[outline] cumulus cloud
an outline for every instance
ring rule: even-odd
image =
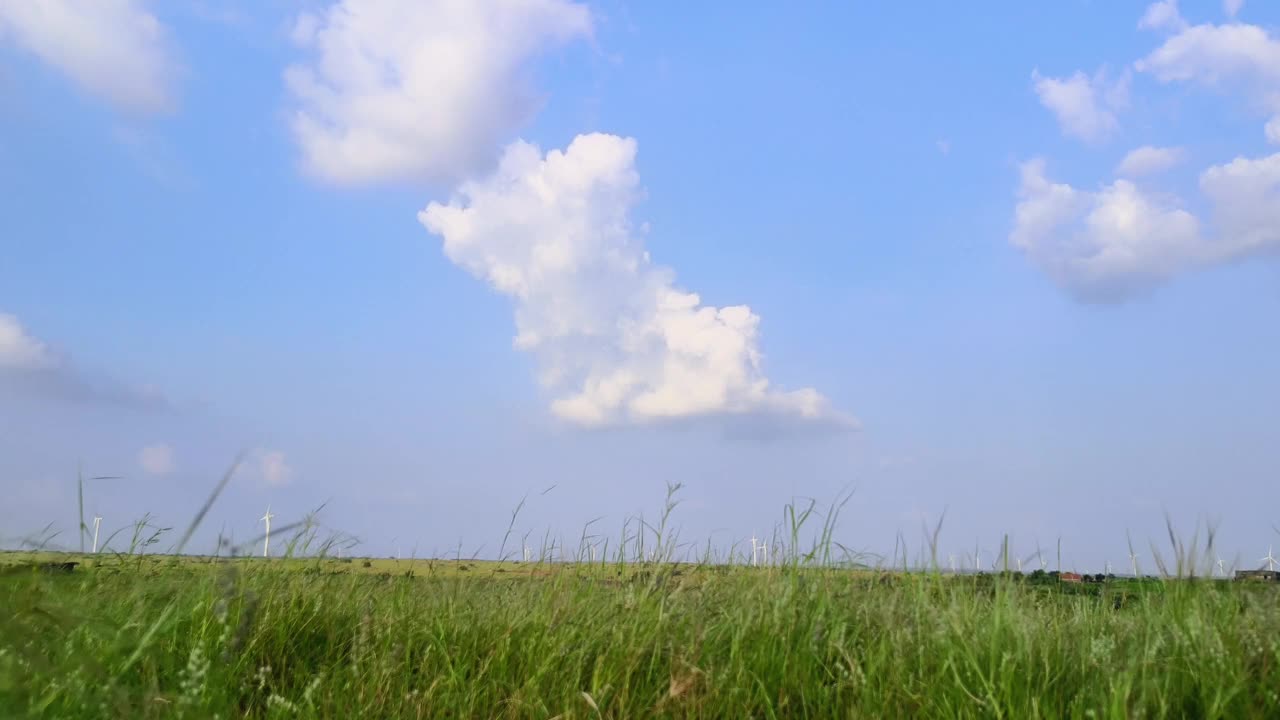
[[[1177,0],[1162,0],[1148,6],[1137,26],[1141,29],[1148,29],[1181,31],[1189,25],[1182,17],[1179,10]]]
[[[1064,134],[1092,143],[1101,141],[1112,135],[1118,128],[1119,124],[1114,111],[1121,109],[1127,104],[1129,80],[1127,74],[1114,82],[1109,81],[1104,73],[1099,73],[1091,78],[1080,71],[1067,78],[1057,78],[1042,76],[1037,69],[1032,75],[1034,88],[1042,104],[1055,115]]]
[[[1173,199],[1146,193],[1131,181],[1120,179],[1093,192],[1048,180],[1042,159],[1024,163],[1011,241],[1066,290],[1085,301],[1117,301],[1179,274],[1220,262],[1231,261],[1280,249],[1280,153],[1257,160],[1239,158],[1228,164],[1210,167],[1200,175],[1199,187],[1213,210],[1212,234],[1202,232],[1202,222]]]
[[[1199,25],[1187,28],[1169,38],[1158,48],[1134,65],[1137,70],[1151,74],[1161,82],[1192,81],[1208,86],[1218,86],[1230,80],[1251,80],[1273,90],[1280,84],[1280,40],[1273,39],[1264,28],[1248,24],[1235,23],[1224,25]]]
[[[1070,185],[1052,182],[1046,175],[1044,161],[1036,159],[1023,164],[1014,229],[1009,239],[1058,283],[1084,301],[1110,301],[1154,284],[1205,260],[1198,219],[1169,200],[1146,194],[1128,180],[1118,180],[1096,192],[1077,189]]]
[[[1126,177],[1133,177],[1162,172],[1175,166],[1182,160],[1184,153],[1183,148],[1173,147],[1163,147],[1143,146],[1128,153],[1117,167],[1117,174]]]
[[[676,286],[673,271],[652,263],[629,213],[642,194],[635,166],[636,141],[607,134],[577,136],[565,151],[542,151],[520,140],[507,148],[494,175],[464,184],[448,204],[433,202],[418,216],[426,228],[442,238],[446,257],[515,301],[516,347],[536,355],[542,384],[553,394],[552,413],[578,425],[595,426],[719,415],[757,413],[846,424],[849,420],[831,410],[826,399],[812,388],[786,392],[773,388],[761,370],[758,316],[745,305],[717,307]]]
[[[171,94],[173,61],[167,46],[166,30],[154,16],[145,11],[139,0],[0,0],[0,42],[10,41],[60,71],[86,90],[126,109],[145,112],[164,111],[174,104]]]
[[[538,54],[591,32],[591,17],[586,7],[568,0],[499,0],[493,3],[450,0],[341,0],[319,15],[302,15],[294,27],[293,39],[313,54],[309,62],[288,67],[284,79],[297,105],[291,125],[302,152],[305,169],[318,178],[341,185],[404,180],[452,182],[490,170],[497,150],[529,119],[542,102],[529,81],[525,65]]]
[[[1280,251],[1280,154],[1259,158],[1238,157],[1228,163],[1207,167],[1199,176],[1199,190],[1210,212],[1207,223],[1187,209],[1179,199],[1151,192],[1136,184],[1137,177],[1169,169],[1184,158],[1182,149],[1145,146],[1130,152],[1115,169],[1120,178],[1095,190],[1084,190],[1048,179],[1043,159],[1024,163],[1010,241],[1059,284],[1082,300],[1114,301],[1180,274],[1210,265]],[[1272,117],[1264,129],[1269,141],[1280,143],[1280,42],[1261,27],[1240,23],[1189,26],[1179,14],[1176,2],[1168,0],[1150,5],[1139,26],[1166,29],[1172,34],[1133,67],[1163,83],[1185,82],[1208,88],[1245,92]],[[1227,3],[1229,15],[1239,10],[1239,3]]]
[[[1200,189],[1213,205],[1216,224],[1223,239],[1224,251],[1232,257],[1248,255],[1280,249],[1280,153],[1258,159],[1238,158],[1229,163],[1209,168],[1200,177]]]
[[[176,467],[173,450],[170,446],[163,444],[156,444],[141,448],[138,457],[139,464],[147,474],[158,476],[166,475],[172,473]]]

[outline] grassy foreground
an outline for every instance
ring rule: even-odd
[[[294,560],[174,561],[118,556],[68,574],[12,570],[0,578],[0,717],[121,718],[296,717],[319,718],[947,717],[1280,718],[1280,604],[1275,587],[1209,581],[1119,582],[1098,586],[1036,585],[1007,577],[863,572],[790,566],[754,569],[662,564],[547,565],[419,562],[403,572],[363,567],[362,561]]]

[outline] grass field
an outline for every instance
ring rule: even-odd
[[[331,557],[337,541],[319,541],[312,519],[281,529],[281,557],[244,556],[260,538],[218,557],[152,554],[166,532],[142,519],[108,552],[93,554],[41,551],[0,553],[0,718],[195,718],[276,717],[335,718],[826,718],[990,717],[995,718],[1280,718],[1280,585],[1195,578],[1211,553],[1214,534],[1182,544],[1171,527],[1168,563],[1155,553],[1163,576],[1076,584],[1038,573],[951,574],[931,560],[913,570],[863,566],[832,538],[840,502],[824,515],[788,505],[767,566],[719,562],[709,549],[700,563],[672,561],[681,545],[669,523],[679,485],[672,485],[657,523],[638,522],[600,562],[574,562],[560,547],[532,562]],[[174,548],[180,552],[226,482],[225,477]],[[820,518],[823,524],[801,551],[803,528]],[[512,545],[509,530],[498,556]]]
[[[78,559],[60,554],[10,554],[0,584],[0,604],[7,616],[0,631],[0,717],[223,717],[428,718],[833,717],[1165,717],[1280,718],[1280,599],[1274,586],[1187,580],[1118,581],[1093,586],[1029,582],[1027,578],[806,568],[797,562],[754,568],[661,563],[544,564],[380,560],[316,558],[223,560],[130,555],[96,556],[69,573],[31,570],[31,561]]]

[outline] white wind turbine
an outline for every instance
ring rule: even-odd
[[[768,565],[769,561],[768,550],[768,545],[762,541],[760,547],[763,564]]]
[[[263,552],[263,558],[268,556],[271,520],[274,516],[270,511],[270,505],[268,508],[262,519],[261,517],[259,521],[265,523],[264,545]]]
[[[95,514],[93,526],[93,542],[92,551],[95,555],[98,551],[98,542],[99,530],[102,517]]]
[[[757,563],[759,542],[754,532],[750,540],[752,549],[751,564],[754,567]]]
[[[1106,561],[1104,567],[1105,571],[1105,575],[1112,575],[1112,565],[1110,561]]]
[[[1139,555],[1135,553],[1131,550],[1129,554],[1133,575],[1135,578],[1139,576],[1138,559]]]
[[[1222,577],[1226,577],[1224,560],[1219,556],[1217,558],[1217,565],[1219,573]]]
[[[1273,547],[1269,546],[1267,555],[1260,559],[1260,562],[1266,562],[1269,571],[1275,571],[1278,560],[1273,556]]]
[[[523,559],[525,563],[530,562],[531,556],[531,549],[526,543],[523,547]]]
[[[954,575],[957,571],[957,563],[955,554],[951,553],[949,556],[949,563],[951,571]]]

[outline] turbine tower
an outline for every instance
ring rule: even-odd
[[[95,515],[93,526],[93,538],[92,553],[96,554],[98,551],[98,542],[100,523],[103,518],[99,515]]]
[[[1273,547],[1269,546],[1267,555],[1260,559],[1261,562],[1266,562],[1268,571],[1275,571],[1278,561],[1273,554]]]
[[[259,521],[265,523],[264,545],[263,550],[263,558],[268,557],[271,520],[274,516],[270,511],[270,505],[268,508],[262,519],[261,517]]]

